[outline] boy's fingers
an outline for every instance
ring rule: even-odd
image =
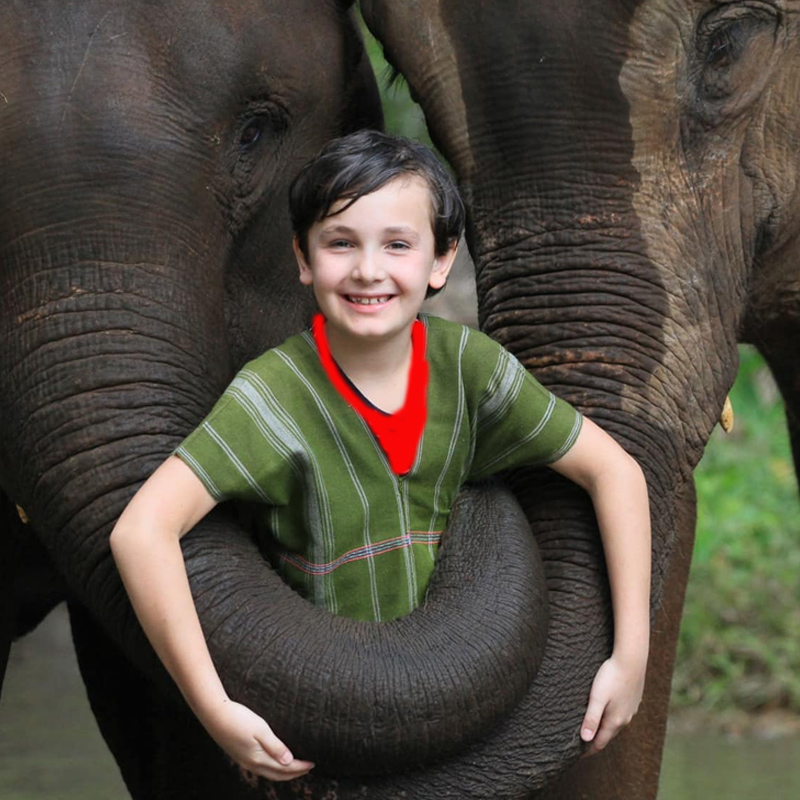
[[[300,772],[304,773],[315,767],[314,763],[308,761],[294,760],[291,764],[281,768],[282,770],[287,771]]]
[[[284,765],[290,764],[294,759],[293,755],[287,746],[273,733],[269,727],[265,725],[263,730],[259,730],[255,737],[256,741],[267,754],[279,764]]]
[[[311,762],[295,760],[285,766],[278,763],[264,751],[260,759],[254,759],[246,765],[240,765],[244,772],[276,781],[287,781],[302,776],[311,770],[314,766]]]
[[[291,765],[283,766],[263,765],[262,770],[285,776],[287,778],[307,773],[314,766],[308,762],[294,761]]]
[[[293,755],[286,745],[282,742],[269,730],[256,737],[259,744],[270,759],[275,762],[275,766],[283,772],[302,773],[309,771],[314,765],[312,762],[295,760]],[[273,765],[266,765],[270,767]]]
[[[595,737],[591,748],[593,752],[598,752],[604,749],[609,743],[612,740],[618,729],[604,723],[600,728]]]
[[[264,767],[258,767],[251,770],[242,770],[245,775],[246,779],[249,774],[253,778],[249,781],[251,785],[255,786],[259,777],[275,782],[288,781],[298,778],[307,773],[310,770],[287,771],[283,769]]]
[[[592,741],[591,746],[585,755],[592,755],[599,752],[605,748],[621,731],[630,722],[630,718],[626,719],[620,718],[616,720],[609,720],[607,715],[604,717],[598,730]]]
[[[600,725],[604,709],[604,703],[591,697],[589,703],[581,728],[581,739],[586,742],[593,741]]]
[[[272,780],[290,780],[305,774],[311,770],[314,765],[309,762],[296,760],[285,766],[280,766],[264,765],[260,771],[264,776]]]

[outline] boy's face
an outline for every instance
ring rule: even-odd
[[[443,256],[435,256],[430,190],[422,178],[412,176],[399,176],[374,192],[362,197],[342,212],[336,213],[347,201],[338,201],[332,208],[333,214],[313,225],[308,232],[307,260],[295,240],[294,246],[302,283],[313,286],[317,302],[328,323],[328,336],[342,344],[348,342],[355,346],[365,337],[384,340],[410,335],[410,328],[425,298],[428,287],[442,288],[455,258],[456,245]]]

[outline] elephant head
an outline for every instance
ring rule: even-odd
[[[292,254],[285,192],[296,170],[333,136],[382,121],[375,84],[346,0],[177,1],[156,13],[149,2],[45,0],[36,4],[13,2],[5,10],[0,51],[0,327],[3,345],[0,391],[0,476],[4,512],[20,505],[67,586],[81,667],[96,714],[134,797],[250,796],[250,791],[183,710],[134,620],[110,557],[107,534],[135,489],[202,418],[242,362],[307,323],[311,296],[301,293]],[[372,627],[336,619],[296,597],[273,575],[230,515],[220,511],[186,540],[185,552],[198,608],[223,679],[234,694],[261,712],[297,750],[336,770],[385,771],[447,754],[496,724],[524,692],[541,658],[546,615],[539,555],[512,506],[499,531],[470,546],[448,546],[427,607],[398,623]],[[479,497],[464,514],[473,526],[486,517]],[[400,708],[406,724],[394,726]]]
[[[738,369],[737,340],[754,340],[770,360],[790,409],[798,410],[800,386],[791,336],[800,319],[798,147],[800,132],[797,74],[800,46],[796,3],[687,0],[569,0],[557,4],[525,0],[411,0],[403,3],[363,0],[364,18],[424,109],[431,136],[457,173],[469,208],[468,241],[476,263],[480,326],[514,352],[544,382],[610,431],[640,461],[649,481],[653,522],[653,639],[645,699],[638,717],[602,756],[582,761],[557,780],[550,779],[578,755],[577,731],[591,676],[607,646],[611,621],[595,530],[589,509],[561,485],[542,490],[539,478],[520,474],[513,479],[542,550],[551,601],[550,637],[544,663],[522,707],[471,758],[469,767],[444,765],[436,774],[437,797],[540,797],[655,797],[674,649],[692,541],[695,509],[692,476]],[[410,777],[403,785],[409,796],[422,796],[421,783]],[[795,412],[792,426],[796,454],[800,441]]]
[[[254,1],[241,3],[178,3],[156,16],[148,3],[78,2],[11,3],[6,9],[0,60],[0,247],[3,349],[0,474],[4,492],[28,513],[60,567],[89,603],[102,579],[85,559],[77,568],[74,539],[61,532],[82,529],[80,549],[95,547],[107,522],[118,513],[120,501],[227,382],[235,365],[279,338],[283,328],[302,325],[310,311],[309,299],[298,292],[291,256],[286,190],[295,171],[327,138],[363,125],[380,123],[379,101],[359,35],[349,18],[345,3],[302,2],[290,16],[275,10],[280,4]],[[318,31],[315,40],[306,39],[300,21]]]

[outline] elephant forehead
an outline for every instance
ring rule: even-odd
[[[276,83],[285,82],[294,89],[310,95],[322,94],[340,77],[343,57],[342,39],[345,27],[334,3],[302,0],[287,3],[283,0],[245,0],[241,3],[230,0],[204,0],[200,3],[183,1],[184,13],[176,12],[174,16],[174,29],[170,32],[168,44],[173,54],[182,60],[192,79],[200,82],[198,88],[207,90],[220,81],[224,84],[234,79],[236,92],[243,88],[239,82],[255,71],[256,76],[269,74]]]
[[[73,111],[83,116],[83,122],[104,112],[112,116],[126,110],[134,125],[137,111],[156,101],[176,109],[192,106],[199,113],[222,107],[260,90],[263,95],[291,94],[293,100],[305,100],[312,105],[329,92],[332,81],[338,88],[343,75],[343,24],[334,4],[303,0],[289,4],[279,0],[246,0],[240,3],[205,0],[176,2],[155,15],[149,2],[88,2],[77,4],[47,0],[34,4],[15,4],[7,11],[0,37],[0,64],[4,78],[2,105],[36,103],[39,121],[62,128]]]

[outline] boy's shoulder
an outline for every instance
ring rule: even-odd
[[[281,344],[267,350],[245,364],[241,371],[249,370],[261,374],[287,371],[291,373],[293,365],[303,371],[318,360],[316,353],[316,347],[310,330],[307,329],[288,338]]]
[[[430,314],[419,314],[420,318],[425,325],[428,332],[428,348],[430,353],[453,352],[466,352],[480,356],[507,354],[506,350],[497,342],[475,328]]]
[[[469,336],[472,329],[465,325],[428,313],[420,312],[418,316],[425,326],[428,333],[428,338],[447,340],[454,340],[458,341],[462,336]]]

